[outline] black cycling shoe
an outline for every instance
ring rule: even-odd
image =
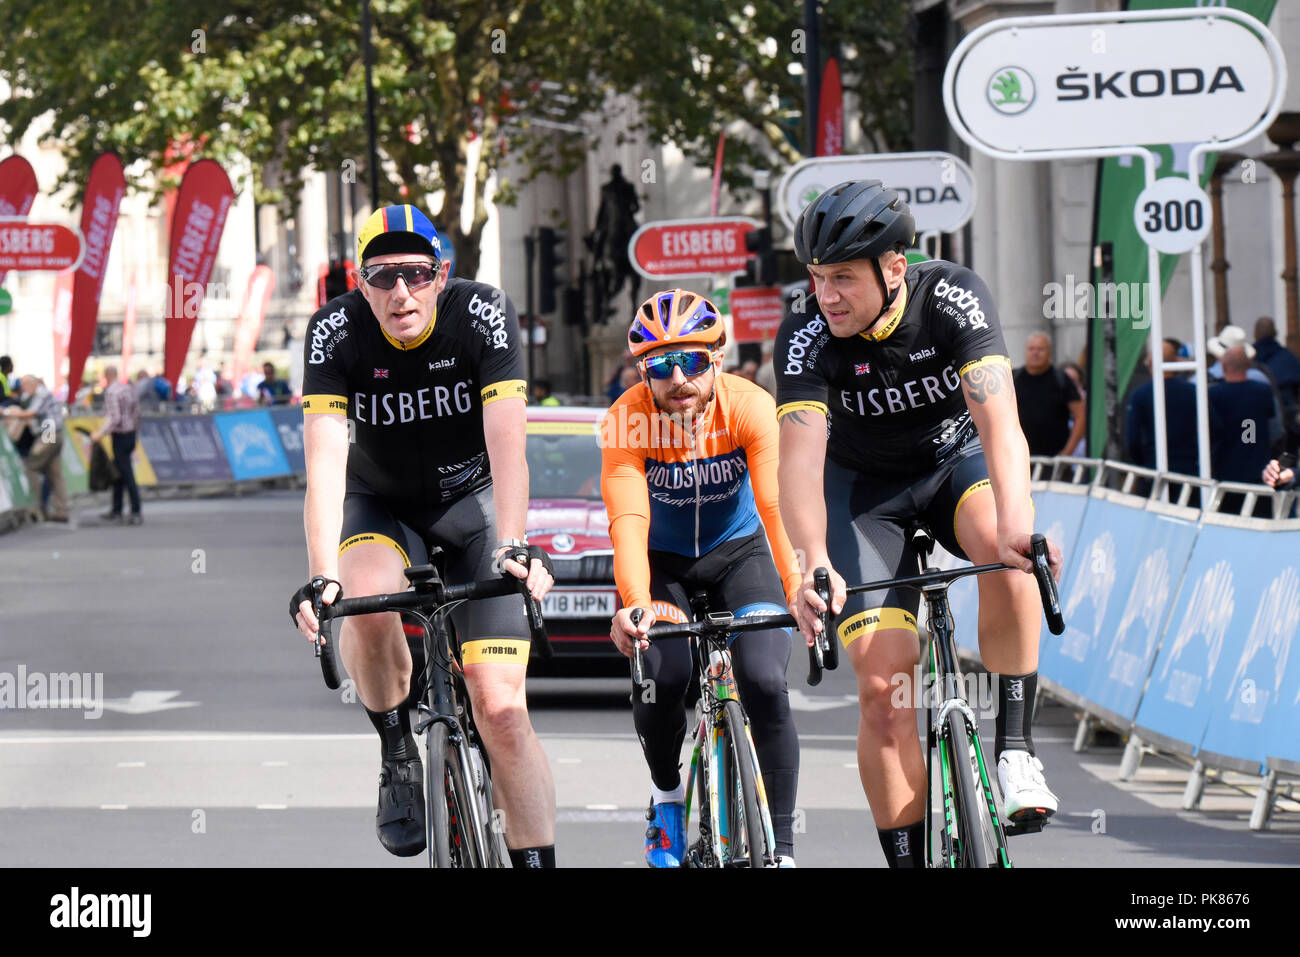
[[[379,784],[379,798],[376,821],[377,832],[380,842],[391,854],[404,857],[420,854],[426,847],[423,788],[423,765],[418,755],[409,759],[395,760],[384,759],[381,768]]]

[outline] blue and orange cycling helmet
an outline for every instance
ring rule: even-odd
[[[640,306],[628,332],[628,347],[633,356],[639,358],[654,349],[667,345],[701,344],[715,350],[721,349],[725,343],[725,325],[715,306],[701,295],[678,288],[653,294]]]

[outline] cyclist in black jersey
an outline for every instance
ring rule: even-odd
[[[914,220],[898,194],[874,180],[845,182],[825,191],[802,212],[795,229],[796,254],[808,268],[814,297],[785,317],[774,350],[781,448],[779,481],[782,519],[795,549],[804,553],[806,574],[794,608],[809,644],[824,606],[812,586],[812,568],[830,566],[837,633],[857,676],[861,712],[858,736],[858,769],[889,866],[924,866],[925,766],[916,730],[915,692],[902,708],[894,705],[900,679],[913,691],[918,675],[917,592],[909,589],[855,596],[846,602],[845,575],[864,582],[900,576],[917,567],[906,530],[913,518],[924,518],[945,548],[976,563],[1002,562],[1030,573],[1032,520],[1027,445],[1019,426],[1010,364],[991,294],[977,274],[957,264],[936,260],[908,267],[903,251],[914,237]],[[979,577],[979,644],[984,665],[1001,676],[995,749],[1008,818],[1023,823],[1052,815],[1058,807],[1034,755],[1030,727],[1036,683],[1039,601],[1032,575],[1011,571]],[[1052,572],[1059,578],[1060,550],[1051,545]]]
[[[404,589],[403,567],[422,562],[422,550],[435,545],[447,552],[447,581],[459,583],[490,577],[503,570],[525,580],[538,600],[549,590],[553,579],[532,548],[529,568],[505,557],[526,548],[528,473],[525,456],[525,389],[518,322],[510,299],[491,285],[450,277],[437,232],[425,214],[411,205],[383,207],[372,214],[358,235],[358,287],[324,305],[310,320],[305,341],[303,403],[307,483],[305,522],[310,575],[334,581],[352,598]],[[495,792],[505,813],[507,847],[515,867],[554,866],[555,795],[549,765],[529,720],[524,693],[529,634],[521,596],[476,602],[453,613],[475,720],[492,761]],[[421,761],[410,729],[411,659],[398,613],[346,618],[339,632],[339,652],[382,743],[377,832],[386,850],[403,857],[425,849]],[[316,639],[309,585],[291,599],[291,614],[303,635]],[[327,603],[338,598],[336,583],[323,591]]]

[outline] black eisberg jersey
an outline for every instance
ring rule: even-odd
[[[440,294],[432,324],[418,340],[404,344],[386,335],[359,289],[333,299],[313,315],[306,333],[303,392],[303,413],[345,413],[356,432],[348,454],[347,473],[380,495],[423,504],[444,504],[487,486],[491,478],[483,431],[483,406],[501,398],[526,397],[519,327],[514,306],[501,290],[486,284],[453,277]]]
[[[833,337],[815,298],[809,299],[805,311],[788,313],[778,331],[773,358],[778,388],[778,417],[801,408],[820,410],[829,420],[828,455],[837,463],[869,476],[892,479],[924,475],[977,434],[962,393],[960,376],[989,361],[1011,366],[991,294],[981,278],[963,266],[940,260],[914,264],[906,270],[901,313],[878,331],[846,338]]]

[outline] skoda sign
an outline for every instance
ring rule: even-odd
[[[974,210],[976,197],[974,180],[969,166],[958,157],[942,152],[915,152],[894,154],[868,154],[804,159],[789,169],[778,187],[778,209],[785,222],[792,228],[804,207],[827,189],[845,181],[876,178],[898,192],[911,209],[918,233],[957,231],[968,222]]]
[[[1002,19],[991,22],[967,36],[951,56],[944,77],[945,106],[954,129],[971,145],[995,157],[1032,159],[1035,152],[1131,147],[1139,144],[1230,141],[1264,127],[1278,109],[1287,71],[1276,41],[1263,25],[1247,14],[1223,7]]]

